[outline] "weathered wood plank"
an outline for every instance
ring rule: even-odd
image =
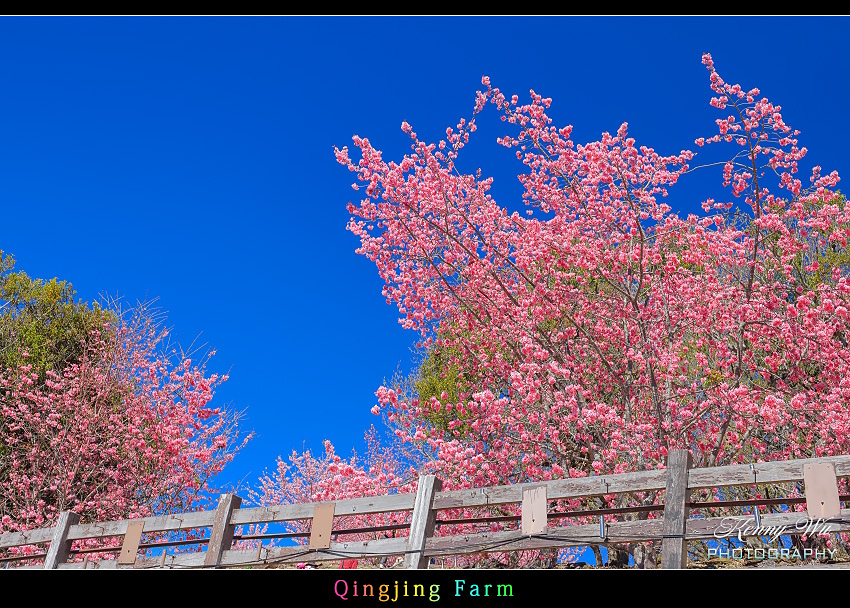
[[[144,518],[72,525],[69,530],[68,539],[73,540],[119,536],[124,534],[130,522],[144,522],[144,532],[177,531],[212,526],[215,515],[215,511],[196,512],[157,516]],[[0,535],[0,548],[5,548],[50,542],[53,535],[53,528],[43,528],[35,530],[7,533]]]
[[[11,532],[0,535],[0,548],[6,548],[18,546],[32,545],[49,542],[53,538],[54,532],[54,527],[49,528],[43,528],[20,532]]]
[[[43,569],[56,569],[59,564],[67,561],[72,541],[69,538],[69,530],[72,525],[79,523],[80,517],[78,513],[67,511],[60,513],[56,526],[53,529],[53,535],[44,563]]]
[[[215,567],[220,563],[223,551],[231,549],[235,526],[231,522],[232,513],[241,506],[241,497],[231,494],[222,494],[220,498],[209,540],[204,561],[205,567]]]
[[[691,469],[689,476],[689,485],[690,489],[743,485],[777,483],[799,481],[803,480],[803,465],[821,462],[831,462],[835,467],[836,477],[850,477],[850,456],[834,456],[820,458],[779,461],[739,465],[732,465],[716,467]]]
[[[685,536],[688,513],[687,503],[689,498],[688,481],[689,468],[691,464],[691,458],[688,450],[682,449],[669,450],[667,466],[667,481],[665,494],[663,523],[662,556],[661,569],[681,569],[686,567],[687,555],[687,543]]]
[[[404,563],[404,569],[427,569],[428,561],[423,552],[427,539],[433,535],[436,521],[436,512],[433,507],[435,493],[441,489],[442,481],[433,475],[424,475],[419,477],[415,503],[411,521],[406,553]]]
[[[335,516],[389,512],[398,512],[411,511],[414,507],[415,493],[406,493],[382,496],[357,498],[340,500],[335,502]],[[277,505],[265,507],[256,507],[241,509],[233,514],[233,524],[240,525],[280,522],[312,518],[316,505],[321,503],[312,502],[289,505]]]
[[[72,527],[70,536],[73,539],[106,537],[123,535],[129,522],[136,521],[144,522],[144,533],[176,531],[207,527],[213,526],[216,510],[165,515],[142,518],[83,524]]]
[[[123,536],[130,522],[144,522],[144,533],[157,532],[177,531],[212,526],[216,511],[203,511],[122,520],[72,525],[69,530],[68,539],[73,540],[119,536]],[[53,535],[53,528],[43,528],[35,530],[9,533],[0,535],[0,548],[4,548],[49,542]]]
[[[404,555],[407,549],[407,538],[399,537],[364,541],[332,542],[329,548],[309,551],[304,546],[298,547],[270,547],[264,553],[264,562],[298,563],[302,562],[307,563],[319,561],[353,559],[362,559],[389,556],[399,556]],[[222,566],[233,565],[238,561],[249,558],[257,552],[249,551],[234,551],[224,554],[222,561]]]
[[[434,507],[437,510],[518,503],[522,502],[522,493],[524,488],[540,485],[546,485],[548,500],[585,497],[643,490],[660,490],[665,488],[667,473],[663,470],[652,470],[610,476],[563,479],[541,482],[440,492],[435,496]]]
[[[310,550],[305,546],[289,547],[269,547],[263,549],[262,560],[257,560],[257,550],[225,550],[218,567],[229,567],[265,563],[307,563],[321,561],[368,558],[399,555],[403,555],[406,550],[407,537],[333,543],[328,549]],[[139,557],[135,564],[126,567],[117,565],[113,559],[97,562],[95,568],[111,569],[116,567],[138,569],[162,568],[166,569],[191,568],[203,568],[204,553],[168,555],[164,564],[160,564],[160,557]],[[81,565],[68,564],[62,567],[80,567]],[[93,568],[91,561],[88,568]]]

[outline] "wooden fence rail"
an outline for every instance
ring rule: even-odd
[[[241,497],[223,493],[216,510],[155,516],[148,518],[80,524],[78,514],[62,512],[54,527],[0,535],[0,550],[15,547],[48,544],[43,565],[16,567],[22,568],[218,568],[272,562],[300,562],[404,556],[404,568],[426,568],[432,557],[493,552],[507,552],[618,543],[662,541],[661,568],[685,568],[688,541],[731,536],[773,536],[779,529],[784,534],[850,531],[850,510],[841,508],[841,500],[850,500],[850,496],[839,496],[837,479],[850,477],[850,455],[693,469],[686,450],[671,450],[667,469],[442,492],[440,480],[432,476],[420,476],[417,493],[346,499],[337,501],[240,508]],[[736,504],[777,504],[779,500],[692,503],[688,497],[696,489],[801,482],[805,484],[806,517],[797,512],[764,513],[742,518],[717,517],[689,518],[690,511]],[[436,524],[456,524],[482,520],[440,520],[437,515],[442,510],[521,504],[521,517],[482,518],[486,521],[520,519],[520,529],[441,536],[434,536]],[[310,545],[293,547],[262,546],[247,550],[232,549],[236,527],[311,519]],[[375,530],[409,528],[409,536],[356,541],[334,541],[335,534],[351,534],[352,530],[333,530],[333,519],[340,516],[411,512],[409,524],[371,528]],[[664,505],[567,513],[549,512],[548,501],[650,491],[664,491]],[[142,535],[209,529],[209,538],[158,543],[157,548],[190,543],[206,545],[206,551],[156,556],[139,556]],[[116,560],[69,562],[73,540],[123,537],[122,546],[110,552],[119,554]],[[632,521],[605,521],[603,516],[617,513],[663,509],[663,518]],[[599,513],[600,524],[549,526],[550,521]],[[35,555],[3,558],[7,568],[22,560],[32,560]],[[271,538],[267,535],[240,538]]]

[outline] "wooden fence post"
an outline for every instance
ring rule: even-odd
[[[689,498],[688,483],[688,470],[692,464],[691,457],[688,451],[684,449],[675,449],[668,452],[666,489],[664,507],[661,569],[686,569],[687,557],[687,542],[685,537],[688,514],[687,502]]]
[[[204,567],[217,567],[220,563],[224,551],[230,549],[232,544],[235,526],[229,523],[231,518],[232,512],[240,507],[242,498],[233,494],[222,494],[217,507],[204,562]]]
[[[68,540],[70,526],[79,524],[80,520],[80,514],[68,511],[60,512],[60,514],[56,524],[53,537],[50,542],[49,547],[44,563],[44,569],[56,569],[60,563],[66,562],[69,556],[71,541]]]
[[[404,563],[404,569],[422,569],[427,568],[428,558],[423,555],[427,538],[433,535],[436,518],[436,512],[432,510],[434,494],[442,489],[442,481],[433,475],[425,475],[419,477],[418,485],[411,522]]]

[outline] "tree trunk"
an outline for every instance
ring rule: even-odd
[[[608,565],[617,568],[623,568],[628,567],[629,561],[629,552],[623,549],[621,545],[608,545]]]
[[[605,564],[602,557],[601,551],[598,545],[592,545],[591,548],[594,554],[595,558],[596,566],[599,567]]]
[[[634,559],[635,567],[639,569],[657,569],[657,548],[654,542],[646,544],[642,543],[637,543],[631,546],[632,556]]]

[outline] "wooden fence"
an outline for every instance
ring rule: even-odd
[[[850,476],[850,456],[841,456],[705,468],[691,468],[687,450],[670,451],[667,469],[441,492],[441,481],[433,476],[420,476],[417,493],[347,499],[338,501],[241,508],[241,498],[232,494],[222,494],[216,510],[165,515],[128,520],[80,524],[78,514],[62,512],[54,527],[0,535],[0,550],[18,546],[47,545],[46,554],[2,558],[0,568],[78,569],[83,568],[223,568],[275,562],[288,563],[403,556],[405,569],[427,568],[431,558],[455,555],[550,549],[604,544],[661,541],[661,568],[684,568],[688,557],[687,542],[724,536],[767,536],[850,530],[850,510],[840,507],[850,496],[839,496],[837,479]],[[698,489],[785,483],[804,482],[805,498],[691,502],[690,493]],[[332,528],[336,516],[411,512],[409,523],[367,529],[372,531],[409,528],[408,536],[355,541],[334,540],[337,535],[353,534],[353,530]],[[548,501],[653,491],[664,493],[664,504],[568,512],[550,512]],[[236,527],[311,519],[308,545],[285,547],[263,545],[261,541],[276,535],[235,535]],[[521,504],[521,516],[459,520],[439,519],[439,511],[503,505]],[[123,537],[122,544],[111,551],[118,559],[67,561],[93,550],[71,551],[73,540]],[[435,526],[495,520],[519,520],[519,529],[434,536]],[[210,527],[209,538],[146,544],[140,542],[143,534],[167,534]],[[750,506],[753,514],[742,517],[690,517],[694,512],[709,513],[705,509]],[[757,505],[806,503],[807,513],[788,511],[759,514]],[[642,511],[662,513],[655,519],[611,521],[617,514]],[[206,551],[169,554],[164,549],[182,544],[206,544]],[[552,523],[571,517],[598,517],[599,523],[556,526]],[[259,546],[248,550],[232,548],[234,540],[254,540]],[[159,556],[141,556],[138,552],[153,548],[163,549]],[[43,559],[43,565],[20,565],[20,560]]]

